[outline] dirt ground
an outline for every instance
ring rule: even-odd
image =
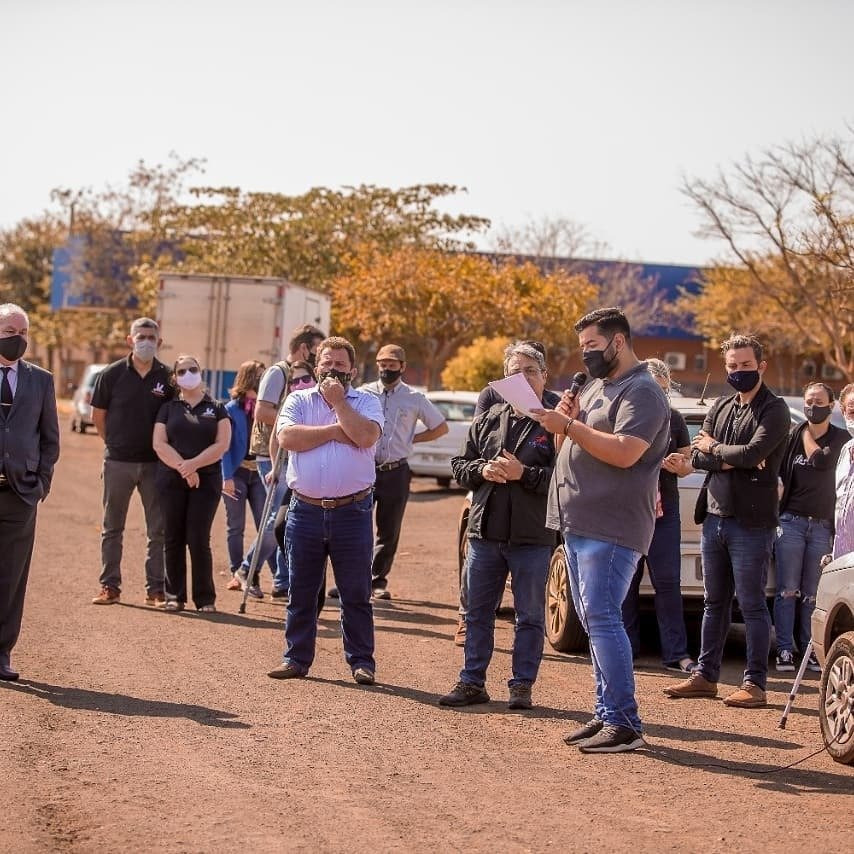
[[[791,680],[770,675],[770,708],[754,711],[728,709],[719,701],[667,701],[660,689],[673,680],[650,653],[638,662],[638,694],[650,748],[624,756],[585,756],[564,745],[560,737],[589,716],[592,703],[591,668],[585,657],[554,654],[548,647],[530,712],[507,712],[506,695],[512,629],[508,619],[500,620],[488,686],[494,702],[464,710],[441,709],[435,700],[455,683],[462,652],[451,643],[456,621],[455,526],[463,495],[416,481],[391,582],[393,601],[376,604],[378,686],[356,687],[343,660],[336,606],[331,602],[322,613],[317,657],[309,679],[279,682],[265,676],[283,654],[282,605],[250,601],[245,616],[238,615],[239,595],[225,590],[225,575],[217,574],[219,614],[166,614],[143,606],[143,525],[138,501],[134,501],[126,535],[122,605],[92,607],[99,572],[100,440],[66,432],[53,492],[42,507],[22,635],[13,660],[23,676],[17,684],[0,683],[0,798],[4,804],[0,848],[7,851],[415,851],[448,850],[699,851],[846,850],[854,820],[854,772],[820,753],[793,770],[765,773],[820,749],[815,677],[802,689],[785,733],[776,728]],[[737,639],[730,644],[723,687],[739,683],[743,650]],[[222,512],[214,528],[216,570],[226,567]]]

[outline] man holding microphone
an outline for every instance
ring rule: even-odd
[[[581,318],[575,326],[584,363],[591,378],[581,393],[571,397],[567,392],[557,410],[541,410],[537,419],[549,432],[564,436],[551,485],[547,525],[561,532],[566,550],[573,603],[589,637],[596,685],[595,717],[564,739],[586,753],[614,753],[634,750],[643,745],[642,728],[636,701],[631,648],[622,620],[621,607],[641,555],[647,552],[654,532],[656,491],[659,470],[669,442],[669,410],[666,397],[632,349],[630,325],[619,308],[601,308]]]

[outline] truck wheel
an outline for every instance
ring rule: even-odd
[[[587,636],[575,610],[571,596],[564,548],[560,546],[554,550],[550,563],[546,591],[545,619],[547,640],[555,650],[561,652],[584,652],[587,647]]]
[[[854,632],[846,632],[835,639],[828,652],[821,677],[819,714],[822,737],[827,751],[835,761],[845,764],[854,764]]]

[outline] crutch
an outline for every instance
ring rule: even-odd
[[[785,729],[788,716],[794,702],[811,655],[814,646],[811,638],[803,654],[802,660],[781,718],[778,727],[781,731]]]
[[[249,587],[253,584],[259,561],[260,545],[269,521],[273,499],[277,491],[277,487],[285,455],[284,450],[279,446],[273,465],[271,473],[271,480],[269,484],[261,519],[257,532],[248,574],[243,589],[243,597],[239,609],[240,615],[245,613]]]

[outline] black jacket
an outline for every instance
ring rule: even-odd
[[[711,455],[694,450],[692,454],[693,468],[714,473],[721,472],[724,462],[733,467],[728,473],[732,480],[732,494],[735,518],[746,527],[773,528],[778,524],[778,502],[777,479],[791,423],[789,409],[784,400],[771,392],[763,383],[749,405],[749,410],[739,419],[731,444],[719,444]],[[738,396],[734,394],[716,399],[704,421],[703,430],[720,442]],[[705,513],[699,512],[695,518],[700,519]],[[701,493],[700,501],[705,500],[705,494]],[[757,466],[764,461],[762,469]]]
[[[552,435],[533,420],[527,419],[515,448],[509,449],[524,466],[522,479],[508,483],[512,507],[511,529],[508,533],[507,542],[519,545],[555,545],[557,533],[546,528],[545,524],[549,485],[555,461],[555,448]],[[452,467],[456,481],[474,492],[468,525],[468,537],[481,538],[486,505],[496,484],[483,478],[482,471],[487,462],[499,456],[504,448],[512,409],[509,404],[493,406],[474,420],[459,455],[452,459]]]

